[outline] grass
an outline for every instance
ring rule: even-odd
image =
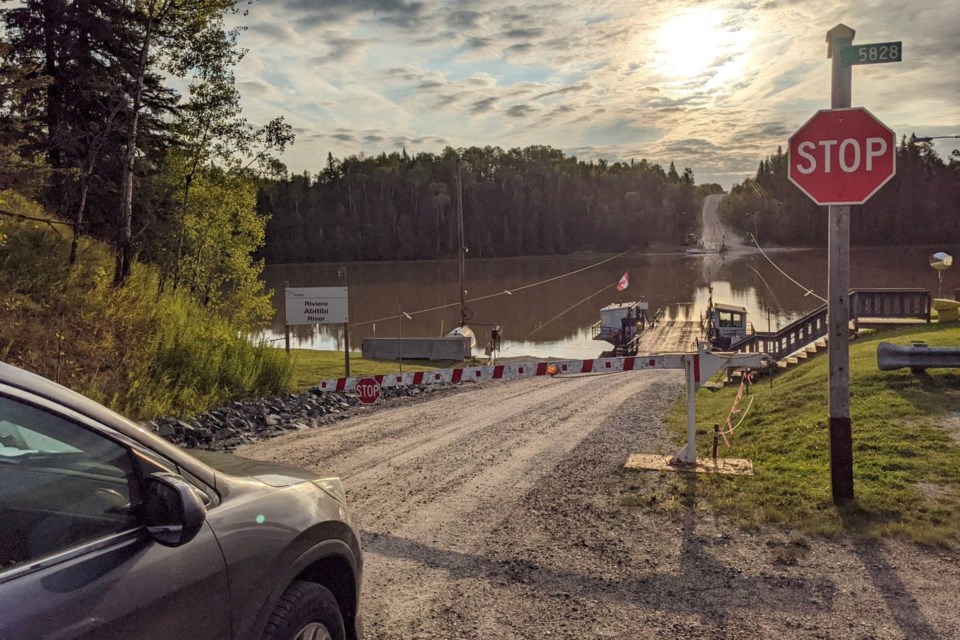
[[[853,341],[850,350],[851,398],[856,502],[839,509],[832,504],[829,459],[827,357],[823,355],[774,377],[772,386],[765,378],[752,387],[753,409],[731,438],[732,449],[721,446],[721,456],[752,459],[756,474],[752,477],[697,476],[692,490],[715,509],[747,529],[779,524],[804,534],[838,535],[849,534],[871,538],[892,535],[931,545],[952,545],[960,541],[960,417],[952,415],[960,409],[960,377],[952,370],[931,370],[925,375],[914,375],[907,369],[883,373],[877,368],[876,350],[880,340],[909,345],[911,340],[923,340],[932,346],[960,346],[960,325],[950,324],[883,332]],[[736,387],[716,392],[702,390],[697,394],[698,452],[709,457],[713,439],[705,426],[725,422],[736,393]],[[685,407],[681,396],[669,420],[679,443],[685,440]],[[667,504],[683,499],[692,487],[676,481],[659,500]],[[638,496],[632,502],[650,504],[650,496]],[[747,407],[748,397],[739,406]]]
[[[0,221],[0,360],[40,374],[87,395],[135,419],[200,412],[232,398],[276,394],[290,388],[291,361],[282,351],[250,343],[243,327],[206,308],[183,290],[159,293],[159,274],[152,265],[136,264],[128,284],[120,289],[112,286],[113,254],[105,244],[82,237],[76,266],[68,265],[70,234],[61,227],[3,217]],[[6,209],[36,217],[48,217],[39,206],[10,192],[0,192],[0,201]]]
[[[317,385],[322,380],[344,377],[344,355],[342,351],[323,351],[303,349],[291,349],[292,377],[291,381],[292,387],[298,390],[305,390]],[[355,353],[350,353],[351,377],[395,373],[399,371],[399,364],[395,361],[368,360]],[[431,371],[442,368],[463,366],[463,362],[451,361],[405,360],[402,367],[405,372]]]

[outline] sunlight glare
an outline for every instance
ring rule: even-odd
[[[666,21],[657,32],[656,39],[657,66],[667,75],[682,78],[693,77],[709,69],[722,54],[732,39],[722,26],[724,13],[715,9],[701,9],[678,14]]]

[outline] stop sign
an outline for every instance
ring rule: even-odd
[[[863,204],[896,174],[896,144],[894,132],[879,121],[865,107],[819,111],[794,133],[789,142],[789,180],[819,205],[842,204]]]
[[[375,378],[366,377],[359,380],[356,385],[355,392],[359,400],[364,404],[372,404],[377,402],[381,395],[381,387]]]

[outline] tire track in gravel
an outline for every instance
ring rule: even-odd
[[[457,567],[432,567],[429,559],[435,549],[467,559],[483,539],[495,534],[505,516],[542,477],[551,473],[560,461],[600,427],[607,415],[622,403],[641,397],[655,386],[666,387],[674,395],[681,379],[677,372],[647,371],[612,376],[524,380],[480,389],[408,407],[357,417],[309,434],[294,434],[237,451],[244,455],[293,463],[340,474],[348,488],[350,503],[363,527],[367,560],[364,593],[367,629],[371,637],[407,637],[417,633],[423,621],[443,610]],[[409,545],[423,553],[410,559]],[[350,444],[336,445],[345,434]]]
[[[472,430],[483,424],[489,426],[517,411],[517,406],[529,407],[554,398],[565,391],[559,387],[546,396],[542,387],[534,388],[522,385],[499,384],[497,389],[472,389],[470,393],[483,393],[485,398],[475,403],[485,407],[481,420],[471,425],[458,420],[450,422],[452,417],[461,412],[468,394],[458,394],[408,407],[354,417],[331,426],[303,433],[295,433],[239,449],[237,453],[244,455],[246,451],[256,451],[258,456],[267,457],[281,455],[292,464],[349,478],[369,468],[380,466],[439,439],[465,430]]]
[[[555,638],[673,638],[741,640],[760,638],[845,640],[960,639],[955,595],[960,589],[960,562],[955,551],[933,551],[897,542],[878,544],[801,538],[803,552],[786,564],[782,553],[796,548],[791,536],[778,531],[744,533],[703,508],[693,478],[670,474],[632,474],[622,469],[629,452],[669,453],[674,447],[662,423],[683,382],[680,372],[647,371],[591,378],[539,379],[484,385],[407,406],[385,408],[307,432],[295,433],[242,449],[239,453],[341,474],[362,531],[366,568],[362,603],[368,640],[447,640]],[[645,506],[625,507],[623,497]]]

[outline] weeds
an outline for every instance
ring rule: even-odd
[[[69,236],[40,223],[0,218],[0,232],[6,237],[0,245],[0,352],[3,360],[44,375],[136,418],[198,412],[233,397],[278,394],[289,389],[292,372],[290,358],[282,351],[250,342],[246,328],[202,306],[184,290],[160,292],[158,273],[151,265],[137,265],[128,284],[122,288],[112,287],[112,256],[104,245],[90,239],[81,239],[78,263],[71,268],[68,262]],[[38,212],[30,203],[7,195],[7,206],[18,206],[35,216]]]

